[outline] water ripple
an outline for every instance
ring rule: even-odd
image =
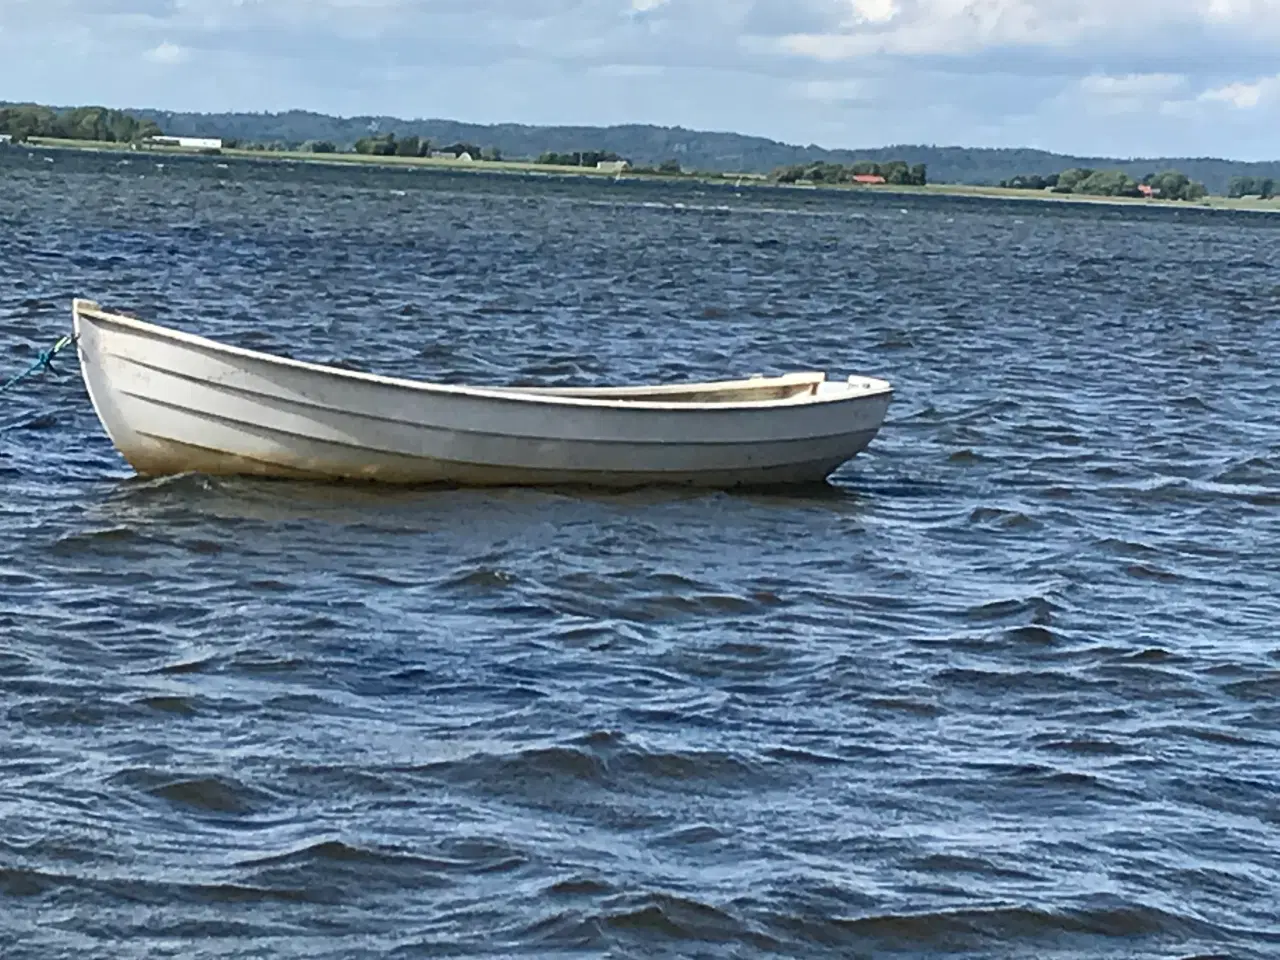
[[[0,706],[7,731],[0,766],[0,951],[6,956],[668,956],[1272,957],[1280,948],[1280,795],[1273,775],[1280,746],[1278,367],[1280,220],[1219,212],[605,182],[170,158],[163,165],[12,148],[0,157],[10,188],[0,199],[0,356],[19,369],[66,327],[75,294],[246,346],[339,365],[451,382],[591,384],[820,368],[887,376],[898,390],[888,425],[871,449],[823,485],[782,495],[658,491],[400,490],[185,476],[139,481],[111,450],[69,365],[6,395],[0,418]]]

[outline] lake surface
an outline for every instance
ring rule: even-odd
[[[330,168],[0,150],[0,353],[6,378],[67,329],[73,295],[243,345],[372,370],[456,382],[582,384],[715,377],[801,368],[885,376],[898,390],[883,434],[825,487],[787,495],[672,492],[394,490],[185,477],[139,482],[113,451],[88,404],[73,358],[0,397],[0,951],[6,958],[531,956],[1149,958],[1276,956],[1280,934],[1280,218],[1235,213]]]

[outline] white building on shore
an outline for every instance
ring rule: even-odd
[[[222,140],[218,138],[209,138],[166,136],[148,136],[144,141],[145,145],[177,147],[189,149],[217,150],[222,148]]]

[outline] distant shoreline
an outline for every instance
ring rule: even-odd
[[[341,166],[370,166],[392,168],[567,177],[729,185],[736,188],[759,187],[805,191],[865,191],[897,195],[952,196],[1057,203],[1078,203],[1170,209],[1207,209],[1280,213],[1280,199],[1235,198],[1213,195],[1197,201],[1162,200],[1157,198],[1062,194],[1044,190],[957,184],[928,184],[923,186],[778,183],[759,173],[677,174],[634,171],[617,172],[586,167],[542,164],[530,161],[484,160],[459,161],[442,158],[384,156],[352,153],[317,153],[298,151],[268,151],[227,148],[212,152],[176,147],[133,148],[132,144],[33,137],[26,144],[37,148],[151,156],[184,156]]]

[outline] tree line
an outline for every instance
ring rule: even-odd
[[[439,154],[448,154],[456,158],[465,153],[475,159],[497,161],[502,159],[502,151],[493,147],[482,148],[472,143],[461,142],[437,145],[427,138],[414,135],[395,136],[394,132],[360,138],[352,146],[351,151],[361,155],[413,158],[430,157]],[[223,146],[229,149],[270,152],[287,152],[296,151],[318,154],[332,154],[346,152],[338,144],[328,140],[309,140],[297,145],[282,141],[258,142],[232,138],[223,140]]]
[[[1019,175],[1000,182],[1001,187],[1017,189],[1046,190],[1056,193],[1096,196],[1131,197],[1152,196],[1170,200],[1196,201],[1205,197],[1208,192],[1204,185],[1175,170],[1147,174],[1140,179],[1134,179],[1122,171],[1075,167],[1050,175]]]
[[[601,163],[610,163],[623,162],[628,164],[632,173],[639,174],[678,176],[686,173],[678,160],[671,158],[662,161],[656,165],[632,165],[630,160],[612,151],[588,150],[586,151],[560,152],[548,151],[538,155],[536,163],[543,165],[595,168]],[[705,176],[717,176],[720,174],[701,174]]]
[[[616,162],[624,159],[616,153],[608,151],[576,151],[567,153],[549,152],[544,152],[538,156],[537,163],[549,165],[595,167],[601,162]]]
[[[450,154],[457,158],[465,153],[474,159],[502,160],[501,151],[494,147],[482,148],[475,144],[461,141],[445,145],[435,145],[429,138],[413,134],[397,137],[393,131],[381,134],[362,137],[355,142],[354,151],[361,154],[377,156],[428,157],[438,153]],[[316,150],[313,142],[311,152],[337,152],[336,146],[326,141],[318,142],[324,149]]]
[[[905,161],[897,160],[882,163],[864,160],[846,164],[822,161],[781,167],[774,170],[770,178],[779,183],[795,183],[801,181],[826,184],[854,183],[857,176],[882,176],[887,184],[924,186],[927,182],[927,168],[925,164],[908,165]]]
[[[6,134],[16,141],[23,141],[33,137],[125,143],[139,141],[147,137],[162,135],[161,128],[153,121],[140,119],[128,113],[97,106],[88,106],[61,111],[45,106],[30,104],[0,106],[0,134]]]
[[[1228,189],[1227,196],[1233,198],[1256,196],[1263,200],[1273,198],[1276,194],[1277,179],[1269,177],[1234,176],[1228,183]]]

